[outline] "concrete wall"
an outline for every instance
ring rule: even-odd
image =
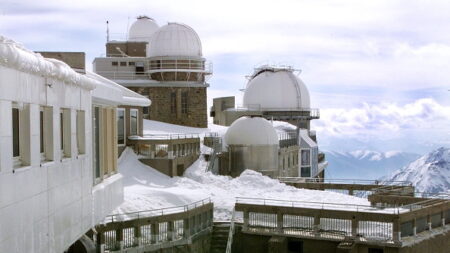
[[[152,103],[149,114],[149,119],[174,124],[205,128],[207,127],[207,91],[206,87],[130,87],[128,88],[144,96],[148,96]],[[188,92],[188,109],[187,113],[182,113],[181,108],[181,96],[182,92]],[[177,104],[175,113],[171,111],[171,94],[175,91]]]
[[[91,92],[74,85],[67,85],[57,80],[49,79],[0,66],[0,212],[0,252],[30,252],[61,253],[123,201],[122,179],[120,175],[112,176],[93,187],[92,151]],[[28,166],[13,167],[12,150],[12,115],[11,110],[12,102],[23,102],[29,113],[27,117],[29,124],[24,130],[28,133],[22,136],[27,143],[29,160]],[[52,142],[45,146],[53,161],[41,162],[39,148],[39,106],[48,106],[53,108],[53,121],[51,134]],[[63,158],[60,149],[60,123],[60,108],[68,108],[71,113],[71,129],[70,133],[71,153],[69,158]],[[85,154],[77,154],[76,110],[83,110],[85,114]]]

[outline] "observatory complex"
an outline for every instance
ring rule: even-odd
[[[287,177],[324,178],[327,164],[322,153],[319,153],[315,131],[310,130],[310,121],[319,118],[319,109],[311,109],[309,92],[306,86],[296,74],[292,67],[264,65],[256,68],[250,77],[245,89],[242,106],[236,106],[234,97],[215,98],[211,110],[211,115],[214,119],[215,124],[230,126],[223,140],[226,150],[219,157],[218,170],[220,174],[225,174],[237,176],[246,169],[253,169],[274,178]],[[297,126],[297,130],[287,129],[275,129],[269,121],[275,120],[284,121]]]
[[[135,22],[130,26],[126,41],[110,40],[108,35],[106,46],[106,57],[99,57],[94,59],[93,66],[94,72],[126,87],[152,100],[152,106],[143,108],[143,118],[170,123],[195,127],[207,128],[207,89],[209,85],[206,81],[208,76],[212,75],[212,65],[203,57],[201,40],[196,32],[187,25],[179,23],[169,23],[159,27],[156,21],[146,16],[139,16]]]

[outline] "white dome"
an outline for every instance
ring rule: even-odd
[[[190,27],[186,25],[177,23],[169,23],[156,31],[150,42],[148,53],[148,57],[165,56],[179,56],[202,57],[202,48],[200,39],[196,32]]]
[[[151,38],[152,35],[157,31],[159,27],[154,20],[148,17],[144,16],[141,16],[137,18],[137,19],[131,26],[129,30],[128,36],[128,40],[131,41],[143,41],[150,42]]]
[[[234,121],[228,129],[224,137],[226,145],[278,145],[279,143],[277,134],[274,128],[269,121],[263,118],[258,117],[250,118],[246,117],[242,117],[235,121]]]
[[[268,70],[258,74],[248,82],[243,98],[243,105],[248,108],[260,108],[263,110],[273,111],[280,110],[297,110],[303,108],[305,109],[310,108],[310,98],[308,90],[305,84],[290,70],[275,70],[277,71]]]

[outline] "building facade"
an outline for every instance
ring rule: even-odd
[[[4,37],[0,37],[0,192],[0,252],[63,252],[103,219],[123,201],[122,177],[117,171],[117,135],[116,110],[119,105],[127,103],[126,94],[119,88],[93,78],[93,73],[84,75],[76,72],[66,64],[59,60],[45,58]],[[141,106],[149,106],[149,100],[134,93]]]
[[[209,85],[206,81],[208,76],[212,74],[212,65],[202,56],[202,47],[200,39],[196,32],[190,27],[184,24],[172,23],[159,27],[154,20],[145,16],[140,16],[130,27],[126,41],[108,41],[106,45],[106,57],[96,57],[93,64],[95,72],[124,86],[152,100],[152,107],[144,107],[143,114],[145,118],[169,123],[197,127],[207,127],[207,89]]]

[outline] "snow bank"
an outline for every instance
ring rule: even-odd
[[[171,178],[158,172],[154,169],[139,162],[138,158],[130,148],[124,151],[119,162],[119,170],[124,176],[124,187],[125,202],[113,213],[123,213],[147,210],[184,205],[209,197],[211,198],[215,206],[215,211],[214,215],[216,220],[229,220],[237,197],[261,198],[332,203],[355,205],[371,205],[366,199],[351,196],[338,193],[312,190],[300,189],[283,184],[278,181],[265,176],[255,171],[249,170],[244,171],[239,178],[233,178],[226,176],[215,175],[210,172],[205,172],[207,162],[202,157],[186,170],[184,177],[177,177]]]
[[[223,136],[228,128],[229,127],[212,124],[210,123],[207,128],[198,128],[178,125],[151,120],[144,120],[144,135],[157,134],[206,134],[212,132],[218,133],[221,136]]]
[[[81,87],[92,90],[96,87],[97,81],[77,73],[65,63],[55,59],[45,58],[41,55],[27,49],[20,44],[14,41],[0,35],[0,65],[19,70],[28,73],[40,75],[49,78],[53,78],[69,83],[81,86]]]

